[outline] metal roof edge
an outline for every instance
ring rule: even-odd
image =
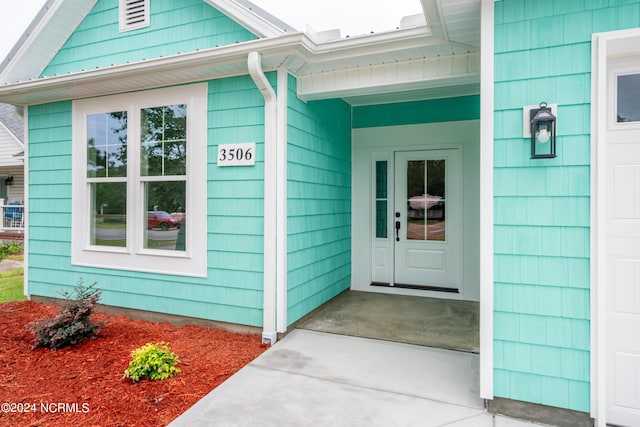
[[[299,31],[285,23],[247,0],[204,0],[206,3],[215,8],[257,36],[265,38],[272,37],[277,37],[287,33],[294,33]]]

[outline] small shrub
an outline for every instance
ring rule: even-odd
[[[12,242],[0,244],[0,260],[4,259],[12,255],[22,254],[23,248],[21,244],[13,240]]]
[[[34,342],[34,347],[48,347],[55,350],[65,346],[79,343],[96,335],[101,327],[101,323],[92,323],[90,317],[102,292],[95,288],[96,282],[89,286],[85,286],[81,278],[72,293],[66,291],[61,294],[65,299],[59,312],[52,318],[38,320],[27,325],[27,329],[36,335]]]
[[[129,378],[134,382],[147,378],[153,380],[163,380],[176,375],[180,370],[174,366],[179,363],[178,356],[170,350],[168,344],[164,342],[154,344],[148,343],[141,347],[136,349],[131,352],[132,359],[124,373],[123,378]]]

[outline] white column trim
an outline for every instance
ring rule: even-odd
[[[493,319],[494,255],[493,230],[494,226],[493,199],[494,115],[494,0],[482,0],[481,7],[481,69],[480,148],[480,396],[485,399],[493,399],[494,388],[493,373],[494,364],[493,359]]]
[[[23,123],[24,129],[23,146],[24,152],[23,156],[24,162],[24,169],[23,208],[23,266],[23,294],[31,301],[31,296],[29,292],[29,235],[30,218],[29,211],[29,157],[29,105],[23,105]]]
[[[276,153],[277,170],[276,174],[277,188],[277,227],[276,246],[277,250],[276,281],[276,316],[277,332],[282,333],[287,331],[287,231],[287,143],[288,139],[287,134],[288,77],[288,72],[286,68],[278,68],[277,73],[277,142]]]

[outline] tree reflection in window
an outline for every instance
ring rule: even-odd
[[[87,120],[87,177],[126,177],[127,153],[127,112],[113,112],[88,115]]]
[[[141,176],[165,176],[186,175],[186,122],[187,108],[184,104],[158,107],[146,108],[141,111]]]

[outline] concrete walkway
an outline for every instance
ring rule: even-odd
[[[0,261],[0,272],[16,270],[17,269],[23,267],[23,262],[6,259],[4,259]]]
[[[478,393],[478,355],[413,345],[298,329],[294,331],[206,396],[172,423],[170,427],[193,426],[267,426],[287,427],[291,426],[334,427],[442,426],[455,427],[532,427],[533,423],[487,414]]]

